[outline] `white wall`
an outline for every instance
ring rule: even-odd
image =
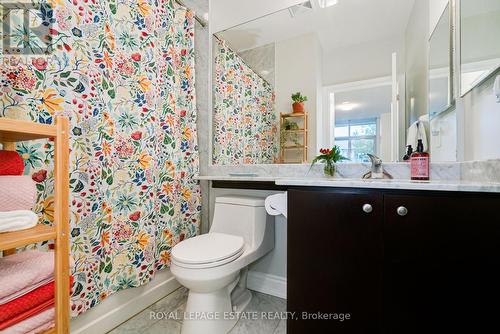
[[[483,84],[469,92],[463,99],[465,121],[464,124],[464,139],[465,149],[464,156],[465,160],[475,160],[496,159],[500,159],[500,103],[497,103],[492,89],[495,75]],[[500,71],[497,71],[497,75],[500,75]]]
[[[419,117],[428,113],[428,59],[429,15],[430,11],[429,6],[429,0],[419,0],[415,1],[406,32],[406,93],[407,117],[408,125],[416,121]]]
[[[436,162],[451,161],[457,161],[458,156],[457,150],[458,144],[457,140],[458,132],[458,123],[456,110],[453,110],[439,115],[431,120],[430,125],[431,132],[429,135],[430,140],[431,160]],[[432,0],[429,4],[429,26],[428,37],[429,39],[436,27],[449,1],[450,0]]]
[[[457,115],[455,111],[451,111],[442,114],[432,119],[430,123],[430,127],[431,131],[430,136],[430,150],[431,160],[437,162],[449,162],[457,160]]]
[[[391,121],[392,123],[391,113],[385,113],[380,115],[379,122],[379,136],[378,143],[379,147],[378,152],[379,156],[382,160],[387,162],[391,161],[391,156],[392,130]]]
[[[386,40],[360,44],[334,50],[325,56],[323,60],[323,66],[324,70],[323,79],[323,85],[326,86],[370,79],[379,77],[390,76],[392,71],[392,63],[391,58],[394,51],[400,55],[404,55],[404,38],[396,36]]]
[[[316,154],[317,115],[321,115],[321,100],[322,94],[321,81],[321,54],[322,54],[319,40],[316,34],[311,33],[295,38],[276,43],[276,83],[275,87],[276,97],[276,110],[277,114],[291,112],[292,104],[291,95],[296,92],[300,92],[309,98],[305,105],[308,114],[308,144],[309,148],[308,153],[308,160],[311,160]]]
[[[247,1],[225,0],[210,0],[210,18],[212,33],[219,32],[240,24],[260,17],[289,7],[303,2],[303,0],[255,0]]]
[[[449,0],[432,0],[429,4],[429,37],[430,35],[437,25],[440,18],[446,6],[449,2]]]
[[[441,115],[432,120],[431,127],[435,132],[431,137],[431,158],[435,161],[477,160],[494,159],[500,158],[500,118],[500,104],[496,103],[492,90],[494,76],[462,97],[459,96],[458,87],[456,84],[456,109]],[[429,34],[430,36],[448,2],[447,0],[432,0],[430,4],[429,13],[430,11]],[[455,64],[455,83],[459,82],[458,76],[460,68],[459,64]]]

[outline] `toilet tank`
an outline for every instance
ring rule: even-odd
[[[213,222],[209,232],[214,232],[223,233],[240,236],[244,238],[245,244],[251,247],[258,247],[262,242],[266,229],[267,214],[264,205],[265,198],[241,196],[224,196],[216,198],[215,205]]]

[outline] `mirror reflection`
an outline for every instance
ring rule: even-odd
[[[479,84],[500,66],[500,44],[498,41],[500,34],[500,0],[460,0],[460,7],[461,52],[461,91],[462,95],[466,93]]]
[[[212,163],[225,165],[287,163],[310,163],[321,149],[338,145],[351,162],[368,162],[368,153],[381,157],[385,162],[402,161],[407,145],[421,139],[425,140],[425,148],[429,150],[429,125],[427,93],[427,45],[429,38],[428,24],[423,24],[429,15],[429,8],[414,0],[389,0],[325,1],[311,0],[214,34],[213,39]],[[426,124],[415,131],[413,126],[420,122]]]
[[[452,85],[451,56],[451,39],[452,37],[450,29],[450,8],[448,4],[445,9],[436,27],[431,36],[429,43],[429,113],[431,118],[452,107],[452,94],[453,90]]]

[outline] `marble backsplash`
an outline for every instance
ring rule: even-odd
[[[460,179],[462,180],[474,182],[495,182],[500,183],[500,159],[494,159],[496,160],[473,161],[465,162],[461,163],[461,174]]]
[[[463,162],[435,163],[431,163],[431,180],[453,181],[480,182],[491,182],[500,183],[500,159],[492,160]],[[207,176],[227,176],[231,173],[235,172],[242,173],[252,173],[256,174],[260,177],[277,178],[299,178],[303,177],[320,178],[325,177],[322,169],[322,165],[318,164],[311,169],[309,165],[299,164],[276,164],[274,165],[250,165],[228,166],[208,166],[208,173],[202,175]],[[370,164],[345,163],[337,165],[337,176],[343,178],[350,178],[354,179],[359,178],[370,169]],[[406,180],[410,179],[410,167],[408,163],[386,163],[383,168],[395,178]]]
[[[261,177],[281,178],[285,177],[290,178],[298,178],[303,177],[320,178],[325,177],[323,173],[323,166],[319,163],[312,168],[308,165],[302,164],[270,164],[268,165],[249,165],[227,166],[219,166],[213,165],[208,167],[208,176],[226,176],[233,172],[244,173],[253,173]],[[431,166],[431,178],[437,180],[460,180],[462,173],[460,163],[433,163]],[[337,177],[359,179],[370,169],[370,164],[348,163],[337,164]],[[408,163],[386,163],[384,166],[385,171],[392,175],[394,179],[410,179],[410,167]]]

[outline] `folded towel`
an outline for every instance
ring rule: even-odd
[[[55,283],[51,282],[7,303],[0,306],[0,330],[13,325],[25,319],[26,314],[32,317],[34,309],[40,310],[40,305],[47,305],[47,301],[53,303],[54,299]],[[70,288],[73,283],[73,278],[71,275],[70,280]]]
[[[19,316],[20,315],[31,310],[41,304],[45,303],[54,299],[54,281],[47,284],[26,294],[7,303],[0,306],[0,330],[11,325],[9,325],[4,327],[4,323]]]
[[[24,162],[21,156],[17,152],[13,151],[0,150],[0,175],[24,175]]]
[[[35,334],[43,332],[48,329],[54,326],[55,310],[54,305],[53,307],[54,302],[52,300],[52,305],[42,305],[41,310],[37,310],[36,313],[30,315],[24,320],[6,328],[1,331],[1,334]]]
[[[36,198],[36,184],[30,176],[0,176],[0,211],[29,210],[31,210],[34,205]]]
[[[0,323],[0,330],[2,334],[4,329],[8,328],[20,323],[29,318],[31,318],[41,313],[54,306],[55,302],[53,298],[46,301],[35,306],[24,312],[19,314],[12,318],[6,321]]]
[[[34,227],[38,222],[38,216],[34,212],[27,210],[17,210],[15,211],[0,212],[0,233],[5,232],[10,232],[22,230]]]
[[[6,299],[20,291],[37,284],[40,282],[53,277],[54,269],[54,254],[51,252],[43,252],[36,250],[29,250],[5,257],[0,258],[0,303]]]
[[[37,283],[27,287],[12,294],[7,297],[3,298],[0,299],[0,306],[10,302],[27,294],[54,281],[54,277],[51,276]]]

